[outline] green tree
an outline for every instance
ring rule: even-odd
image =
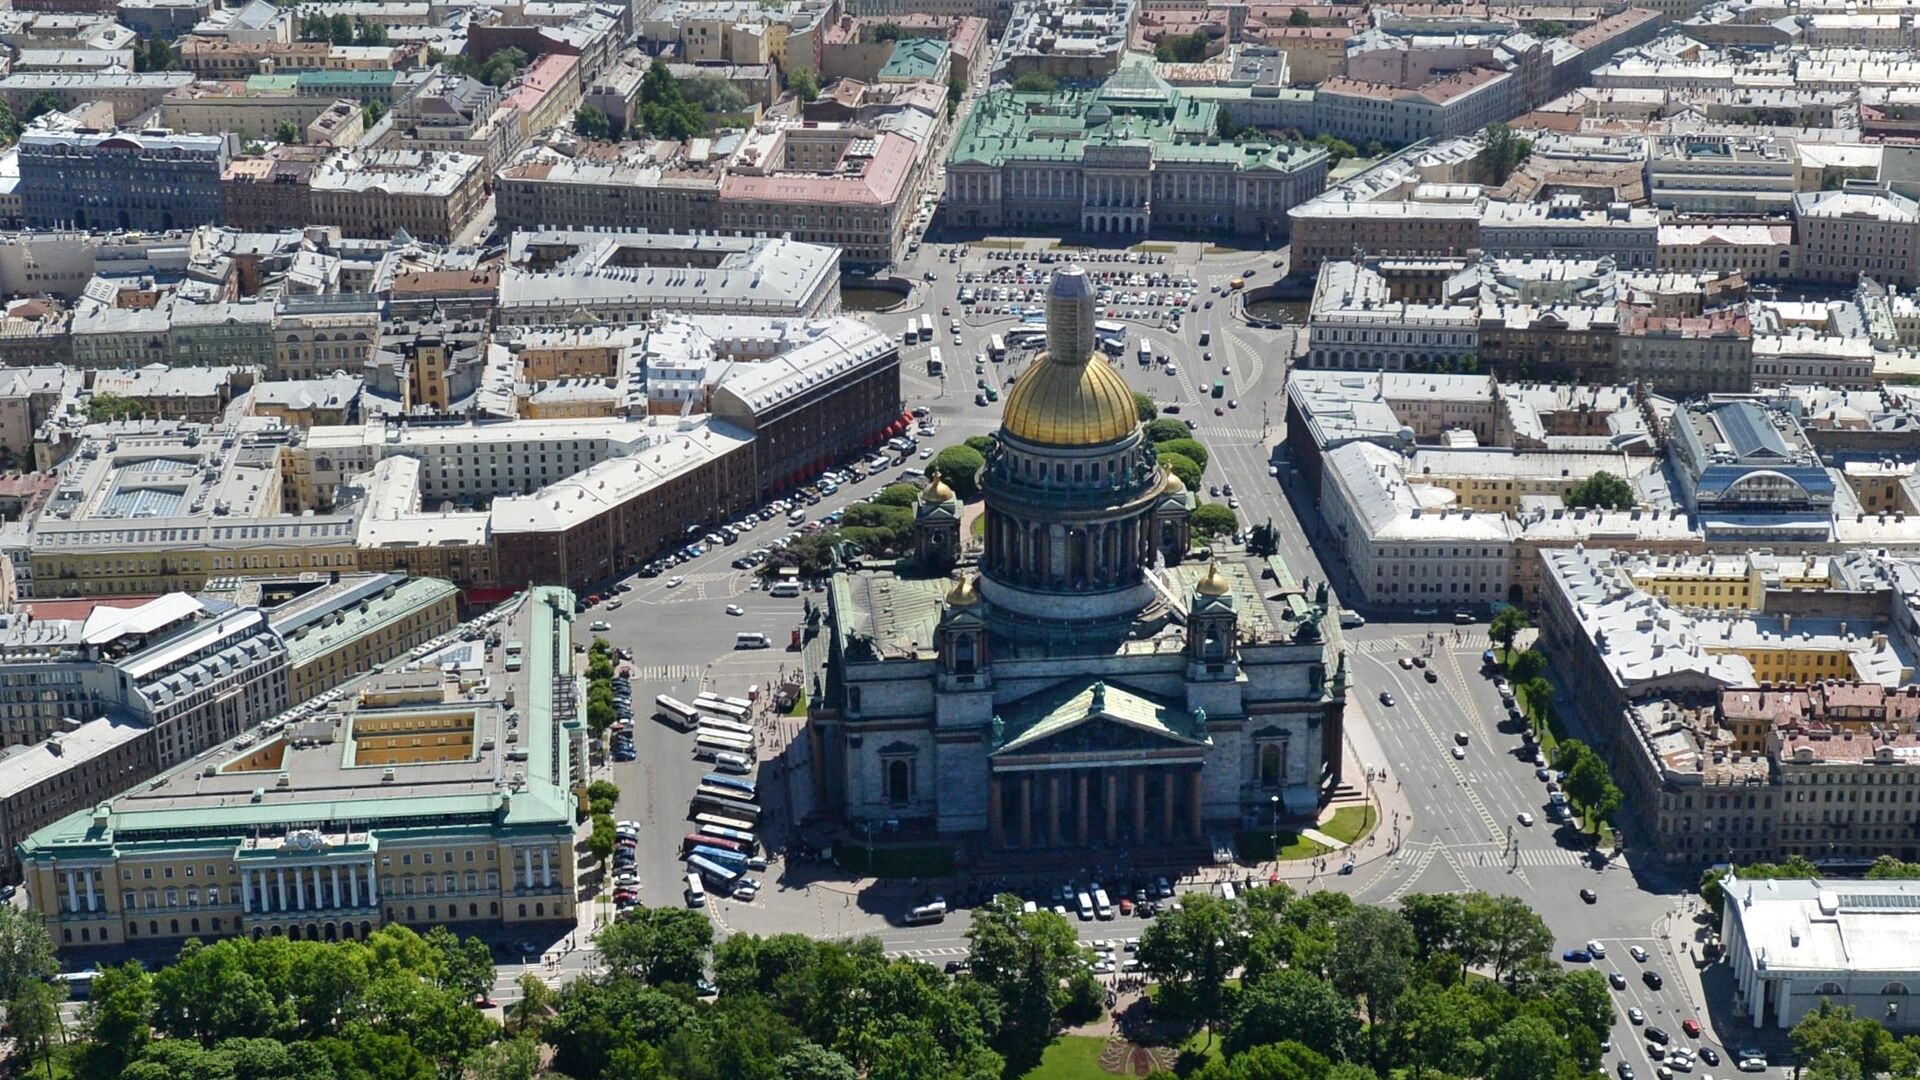
[[[1138,420],[1143,423],[1151,423],[1159,414],[1160,410],[1158,405],[1151,396],[1136,390],[1133,394]]]
[[[1175,440],[1188,438],[1191,434],[1183,421],[1170,418],[1149,419],[1144,430],[1146,439],[1156,445]]]
[[[636,908],[600,931],[596,945],[609,968],[656,986],[669,983],[692,984],[704,975],[713,940],[713,924],[704,912],[682,908]]]
[[[610,858],[617,842],[617,826],[609,816],[595,816],[587,844],[588,853],[596,863],[603,864]]]
[[[1803,1016],[1790,1033],[1795,1055],[1800,1062],[1816,1062],[1836,1058],[1858,1064],[1863,1056],[1864,1047],[1862,1025],[1856,1022],[1852,1008],[1835,1005],[1824,997],[1820,1004]]]
[[[1566,792],[1571,800],[1581,807],[1596,828],[1598,823],[1607,821],[1622,801],[1623,794],[1614,781],[1606,764],[1598,755],[1590,752],[1573,768],[1567,771]]]
[[[621,787],[609,780],[601,779],[591,782],[588,786],[588,796],[595,807],[610,813],[617,803],[621,793]]]
[[[1479,965],[1490,969],[1494,980],[1505,980],[1511,988],[1520,974],[1543,963],[1555,939],[1544,922],[1524,901],[1512,896],[1496,896],[1477,892],[1468,894],[1462,900],[1459,953],[1465,966]]]
[[[1461,936],[1464,915],[1461,898],[1453,894],[1415,894],[1405,897],[1401,903],[1400,912],[1413,934],[1415,945],[1414,960],[1423,961],[1436,954],[1453,948]]]
[[[471,1055],[461,1064],[465,1080],[532,1080],[541,1075],[541,1052],[539,1044],[531,1038],[518,1037],[506,1039],[482,1048]]]
[[[1190,513],[1190,529],[1196,536],[1209,539],[1232,534],[1238,527],[1237,513],[1223,503],[1203,502]]]
[[[1482,148],[1474,159],[1481,174],[1494,184],[1504,184],[1515,170],[1531,154],[1531,141],[1514,133],[1505,123],[1492,123],[1482,131]]]
[[[710,75],[701,75],[681,82],[680,87],[684,98],[708,114],[732,114],[742,112],[748,107],[749,101],[745,93],[726,79]]]
[[[1017,93],[1052,94],[1058,91],[1058,83],[1051,77],[1039,72],[1028,72],[1015,79],[1012,84],[1012,90]]]
[[[991,435],[973,435],[963,440],[963,444],[981,454],[983,459],[992,453],[997,447],[997,439]]]
[[[51,91],[41,90],[31,101],[25,117],[25,123],[30,124],[41,116],[63,110],[59,100]]]
[[[1564,1076],[1570,1080],[1579,1073],[1574,1069],[1565,1041],[1549,1022],[1537,1016],[1519,1016],[1505,1023],[1486,1040],[1483,1080],[1549,1080]]]
[[[87,1003],[81,1017],[86,1038],[77,1072],[85,1080],[112,1080],[140,1055],[151,1040],[154,1000],[151,975],[135,961],[101,968],[92,983]]]
[[[1355,1015],[1355,1002],[1326,981],[1301,971],[1287,970],[1269,974],[1243,987],[1222,1050],[1231,1057],[1255,1047],[1295,1037],[1313,1050],[1333,1060],[1347,1059],[1359,1040],[1360,1025]]]
[[[576,110],[573,123],[575,132],[583,138],[599,141],[609,141],[614,135],[612,120],[604,110],[592,105],[583,105]]]
[[[1347,158],[1356,156],[1358,151],[1352,144],[1328,133],[1321,133],[1312,140],[1313,144],[1320,146],[1328,152],[1330,165],[1336,165]]]
[[[880,24],[873,28],[868,39],[873,42],[887,42],[901,40],[907,36],[906,31],[900,24],[889,21]]]
[[[377,100],[368,100],[362,106],[363,121],[365,126],[372,127],[380,122],[385,116],[387,112],[387,105]]]
[[[1179,478],[1189,491],[1196,491],[1200,489],[1201,481],[1201,469],[1191,458],[1176,452],[1161,450],[1158,455],[1158,462]]]
[[[1519,633],[1531,626],[1525,610],[1515,606],[1510,606],[1503,609],[1491,620],[1488,633],[1491,640],[1499,644],[1503,650],[1510,649]]]
[[[1045,910],[1026,913],[1020,896],[1002,893],[975,911],[968,933],[971,977],[994,992],[1002,1004],[1002,1035],[1008,1045],[1035,1055],[1051,1039],[1053,1018],[1066,1001],[1067,981],[1073,972],[1084,965],[1086,954],[1072,926],[1059,914]]]
[[[549,1021],[549,1015],[554,1009],[559,997],[555,989],[533,972],[528,971],[523,973],[518,983],[520,998],[505,1010],[506,1030],[517,1035],[523,1034],[535,1039],[540,1039]]]
[[[947,116],[950,120],[957,112],[958,107],[965,95],[965,85],[957,74],[952,74],[949,79],[945,104]]]
[[[977,498],[980,490],[979,477],[986,461],[979,451],[963,444],[942,449],[932,460],[932,467],[963,502]]]
[[[283,144],[294,145],[303,142],[299,126],[291,120],[282,120],[275,126],[274,137],[275,141]]]
[[[38,917],[9,904],[0,906],[0,1001],[11,1001],[19,997],[28,983],[50,981],[59,969],[53,944],[44,926]]]
[[[1533,679],[1543,677],[1549,665],[1545,656],[1533,648],[1516,653],[1509,654],[1506,658],[1507,676],[1515,683],[1523,683]]]
[[[1527,28],[1533,36],[1543,39],[1547,39],[1563,37],[1569,33],[1569,29],[1565,23],[1550,19],[1536,22]]]
[[[917,484],[903,482],[888,485],[881,490],[875,505],[910,508],[916,505],[920,497],[922,490]]]
[[[1201,443],[1190,437],[1184,437],[1156,445],[1156,449],[1163,456],[1169,452],[1181,455],[1192,461],[1199,470],[1204,474],[1210,458],[1209,453]]]
[[[1698,887],[1699,894],[1716,922],[1722,918],[1725,897],[1723,881],[1728,874],[1727,868],[1711,868],[1702,873]]]
[[[1382,1065],[1380,1035],[1391,1020],[1393,1004],[1404,990],[1410,977],[1410,959],[1416,947],[1411,929],[1398,912],[1386,908],[1359,907],[1337,927],[1338,950],[1333,954],[1330,975],[1334,987],[1362,1003],[1368,1022],[1369,1054],[1375,1069]]]
[[[355,17],[355,44],[366,47],[382,47],[390,44],[389,33],[385,25],[371,21],[363,17]]]
[[[21,124],[10,107],[4,102],[0,100],[0,147],[9,146],[18,141],[21,128]]]
[[[1600,1065],[1600,1044],[1608,1035],[1616,1016],[1612,995],[1606,979],[1598,970],[1587,969],[1556,972],[1548,982],[1544,1004],[1553,1011],[1553,1018],[1577,1061],[1588,1070]]]
[[[1639,503],[1634,489],[1627,481],[1616,475],[1606,471],[1598,471],[1569,490],[1564,499],[1565,503],[1570,507],[1624,510],[1631,509]]]
[[[1246,957],[1247,939],[1241,932],[1247,924],[1243,907],[1204,892],[1181,895],[1178,905],[1160,914],[1141,936],[1137,957],[1145,971],[1162,981],[1162,1002],[1212,1028],[1227,1018],[1227,977]]]
[[[146,413],[144,405],[135,399],[112,393],[102,393],[90,396],[88,403],[89,418],[96,422],[143,418]]]
[[[1329,1080],[1332,1067],[1327,1058],[1299,1042],[1290,1040],[1250,1048],[1235,1057],[1212,1060],[1193,1074],[1193,1080]]]
[[[646,132],[658,138],[683,141],[704,133],[707,127],[706,114],[696,105],[687,99],[664,63],[656,62],[648,67],[641,83],[639,118]]]
[[[858,1080],[858,1074],[851,1063],[841,1054],[809,1041],[803,1040],[775,1061],[777,1080]]]
[[[1196,63],[1206,58],[1211,38],[1204,29],[1197,29],[1189,33],[1165,37],[1155,44],[1154,52],[1156,61],[1163,63]]]
[[[48,1080],[53,1080],[53,1050],[63,1037],[64,1031],[58,1011],[59,994],[48,981],[34,979],[23,982],[7,1004],[7,1028],[18,1051],[23,1054],[30,1067],[35,1058],[44,1062]]]
[[[789,87],[803,103],[810,103],[817,99],[820,89],[817,78],[810,72],[802,70],[794,73],[788,80]]]

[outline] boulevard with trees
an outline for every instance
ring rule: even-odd
[[[444,929],[383,928],[365,942],[189,941],[174,962],[150,971],[133,963],[103,967],[75,1027],[62,1035],[55,1008],[53,951],[37,921],[0,907],[0,992],[9,1004],[14,1061],[78,1080],[452,1080],[1002,1080],[1067,1074],[1048,1070],[1050,1055],[1103,1015],[1106,986],[1091,973],[1092,956],[1066,918],[1002,894],[975,912],[964,970],[952,975],[918,959],[886,956],[877,938],[825,941],[798,934],[734,934],[718,942],[706,913],[679,907],[632,909],[598,931],[599,968],[557,990],[528,975],[501,1022],[470,1004],[488,993],[496,973],[485,945]],[[1177,1074],[1202,1080],[1453,1080],[1575,1080],[1594,1076],[1614,1009],[1602,974],[1552,962],[1553,933],[1521,899],[1479,893],[1410,896],[1396,909],[1358,904],[1344,894],[1267,886],[1230,901],[1205,893],[1186,894],[1146,929],[1137,954],[1155,991],[1130,1007],[1151,1012],[1149,1028],[1177,1039]],[[1851,1076],[1844,1062],[1911,1058],[1870,1024],[1833,1013],[1803,1026],[1810,1058],[1831,1064],[1820,1080]]]

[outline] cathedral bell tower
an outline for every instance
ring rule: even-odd
[[[945,573],[955,565],[960,555],[961,539],[960,523],[961,502],[951,488],[941,479],[936,471],[915,505],[913,529],[915,558],[918,565],[933,573]]]
[[[1186,646],[1190,681],[1237,677],[1238,668],[1237,634],[1238,618],[1230,584],[1215,561],[1195,584],[1189,602],[1186,624],[1187,637]]]

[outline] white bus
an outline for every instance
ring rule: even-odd
[[[693,729],[699,717],[698,710],[668,695],[663,694],[655,697],[656,716],[684,731]]]
[[[736,634],[734,649],[755,649],[770,648],[771,640],[767,634],[759,632],[742,632]]]
[[[924,315],[919,316],[919,330],[920,338],[923,343],[931,344],[935,339],[935,328],[931,315]]]
[[[940,377],[944,371],[944,363],[941,348],[935,345],[930,351],[927,368],[927,374],[931,377]]]
[[[1144,338],[1140,342],[1138,353],[1138,360],[1141,367],[1151,367],[1154,362],[1154,353],[1150,341]]]
[[[696,755],[707,757],[721,753],[739,754],[751,757],[755,754],[754,741],[751,737],[706,729],[696,733]]]
[[[1006,342],[1003,335],[997,333],[990,336],[988,343],[987,352],[990,359],[997,362],[1004,359],[1007,349]]]
[[[720,717],[703,715],[699,717],[698,731],[734,735],[751,736],[755,733],[753,727],[748,723]]]
[[[723,830],[715,834],[738,840],[750,839],[756,827],[754,822],[717,813],[703,812],[695,815],[693,820],[705,830],[718,829]],[[737,833],[743,836],[731,835]]]
[[[901,335],[903,345],[913,345],[918,343],[919,339],[918,320],[910,317]]]
[[[707,693],[703,693],[696,697],[694,704],[697,709],[733,720],[745,720],[749,715],[750,703],[740,699],[730,699]]]

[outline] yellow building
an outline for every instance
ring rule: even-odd
[[[277,731],[257,730],[240,737],[219,757],[202,759],[34,833],[17,846],[33,907],[62,950],[244,934],[314,940],[362,938],[388,922],[427,927],[574,921],[578,880],[573,853],[575,767],[584,754],[584,725],[574,714],[555,716],[554,675],[571,669],[573,595],[565,589],[537,588],[502,633],[527,642],[525,672],[487,671],[488,692],[473,698],[432,671],[378,676],[365,692],[332,710]]]
[[[451,630],[458,624],[458,590],[449,582],[435,578],[379,574],[343,580],[275,610],[270,621],[288,644],[292,701],[307,701],[325,690]]]
[[[1764,590],[1760,569],[1743,557],[1703,555],[1671,559],[1664,558],[1634,566],[1629,573],[1634,584],[1643,591],[1665,599],[1676,606],[1717,610],[1758,610],[1763,606]]]

